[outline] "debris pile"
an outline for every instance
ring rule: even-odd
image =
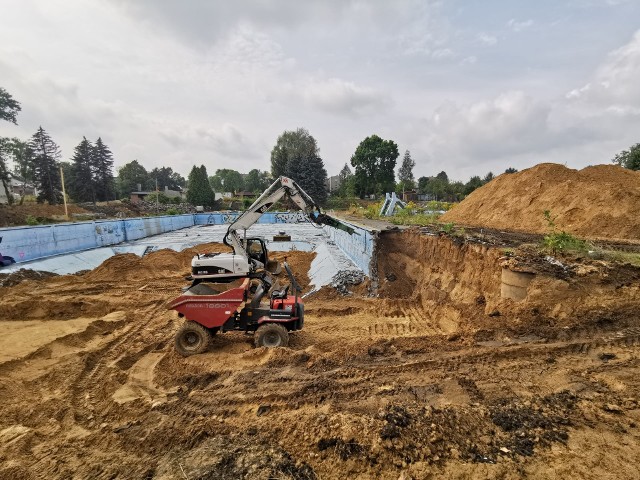
[[[340,294],[344,295],[348,295],[351,293],[349,288],[354,286],[359,285],[364,281],[365,277],[363,273],[359,270],[344,270],[346,271],[341,271],[332,278],[331,286],[337,290]]]

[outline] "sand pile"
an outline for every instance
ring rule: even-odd
[[[210,243],[196,246],[179,252],[169,249],[158,250],[141,257],[131,253],[114,255],[93,270],[83,276],[84,281],[101,282],[157,280],[186,277],[189,273],[192,258],[198,253],[229,252],[231,248],[219,243]],[[306,291],[309,285],[308,273],[311,262],[316,254],[308,252],[294,251],[290,252],[270,252],[270,259],[282,262],[286,259],[302,288]],[[280,276],[281,282],[288,283],[287,275],[283,268]]]
[[[231,250],[222,244],[211,243],[201,245],[178,252],[170,249],[164,249],[152,252],[142,257],[130,253],[116,255],[108,259],[95,269],[85,275],[85,279],[93,281],[137,280],[166,278],[189,275],[191,260],[196,253],[225,252]]]
[[[542,212],[549,210],[555,218],[558,228],[585,238],[640,239],[640,173],[612,165],[601,165],[575,170],[556,164],[544,163],[518,173],[501,175],[489,183],[475,191],[462,202],[442,217],[443,221],[491,228],[517,230],[545,234],[549,229]]]

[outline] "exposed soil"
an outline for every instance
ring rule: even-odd
[[[441,217],[441,221],[499,229],[521,230],[527,232],[544,233],[548,231],[548,225],[542,214],[546,210],[550,211],[559,229],[586,238],[625,239],[640,240],[640,173],[612,165],[599,165],[585,168],[578,171],[556,164],[544,163],[517,173],[501,175],[472,193],[463,201]]]
[[[0,227],[6,227],[27,225],[27,217],[31,216],[41,223],[49,223],[57,221],[64,221],[65,210],[63,205],[55,205],[31,203],[26,203],[22,205],[0,205]],[[68,204],[68,211],[69,215],[76,214],[87,214],[92,212],[73,204]]]
[[[7,352],[0,365],[0,478],[316,479],[537,478],[637,479],[637,458],[640,451],[640,285],[637,267],[562,259],[568,269],[551,267],[524,249],[506,257],[501,247],[413,231],[381,233],[379,248],[379,297],[342,296],[326,288],[306,299],[305,330],[292,334],[289,349],[253,349],[251,336],[236,332],[217,335],[209,352],[183,359],[173,349],[173,335],[183,321],[164,305],[180,293],[193,251],[177,254],[159,250],[141,259],[126,255],[113,258],[86,275],[52,277],[0,289],[0,316],[12,327],[11,336],[0,337],[0,351]],[[285,255],[299,278],[308,270],[314,254],[293,251]],[[214,244],[198,251],[225,248]]]
[[[10,273],[2,273],[0,269],[0,287],[8,287],[16,285],[21,282],[27,280],[38,280],[57,276],[58,274],[51,272],[31,270],[23,268]]]

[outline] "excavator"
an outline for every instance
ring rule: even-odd
[[[258,221],[261,216],[270,209],[273,205],[284,197],[290,198],[308,217],[311,222],[318,225],[328,225],[344,230],[350,230],[348,227],[322,212],[320,208],[310,196],[291,178],[281,176],[272,183],[253,204],[230,224],[223,240],[224,244],[232,248],[234,253],[208,253],[195,256],[192,260],[190,278],[196,284],[204,281],[220,283],[230,282],[242,278],[261,278],[265,270],[271,273],[279,273],[280,267],[277,262],[269,261],[268,251],[264,239],[256,237],[247,238],[247,230]]]
[[[255,346],[260,347],[279,347],[288,345],[290,332],[301,330],[304,324],[304,304],[300,295],[301,289],[287,263],[283,264],[291,284],[283,288],[273,284],[270,273],[279,273],[278,262],[270,262],[264,240],[260,238],[247,238],[247,230],[274,204],[287,195],[308,217],[315,224],[332,226],[353,233],[349,227],[324,214],[310,196],[292,179],[280,176],[257,200],[230,225],[224,238],[224,243],[233,248],[233,253],[209,253],[192,258],[191,286],[185,289],[183,294],[170,302],[168,308],[177,311],[179,316],[186,319],[176,334],[175,347],[179,354],[187,356],[205,352],[209,346],[213,335],[227,331],[241,331],[254,334]],[[241,284],[220,292],[200,282],[227,283],[242,279]],[[262,300],[267,295],[269,299],[268,304],[263,304]]]

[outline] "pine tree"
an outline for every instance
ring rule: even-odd
[[[36,133],[32,137],[30,143],[30,147],[34,155],[34,177],[39,191],[37,198],[38,203],[42,203],[46,200],[50,205],[55,205],[62,201],[61,185],[59,167],[60,150],[58,146],[40,126]]]
[[[115,189],[113,171],[113,166],[114,162],[112,153],[99,137],[92,149],[91,162],[93,178],[95,186],[95,199],[98,201],[105,201],[114,199],[115,195]]]
[[[327,179],[327,173],[319,153],[319,149],[315,139],[305,128],[299,128],[294,131],[286,131],[278,137],[277,142],[271,153],[272,176],[285,175],[293,179],[320,205],[325,204],[327,196],[325,184]]]
[[[415,166],[415,161],[411,157],[409,150],[406,150],[403,159],[403,161],[398,173],[400,184],[400,188],[402,192],[415,188],[415,182],[413,173],[413,169]]]
[[[324,166],[323,160],[318,156],[313,157],[303,162],[301,161],[298,168],[297,177],[291,176],[309,196],[319,205],[326,205],[327,193],[325,183],[327,176],[327,172]]]
[[[70,174],[70,176],[64,179],[70,195],[76,202],[95,202],[96,195],[92,169],[92,156],[93,146],[84,136],[83,140],[75,147]]]
[[[212,207],[215,202],[215,195],[210,185],[207,174],[206,167],[202,164],[200,167],[194,166],[189,175],[188,182],[187,201],[193,205],[196,206]]]

